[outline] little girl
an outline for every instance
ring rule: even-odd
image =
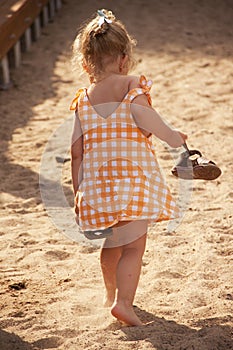
[[[182,146],[187,138],[185,134],[170,128],[152,107],[149,91],[152,83],[143,76],[139,77],[128,75],[129,70],[133,67],[132,49],[135,44],[122,23],[114,17],[111,11],[99,10],[94,18],[82,28],[73,45],[74,59],[80,61],[90,80],[90,86],[78,90],[71,106],[76,115],[72,140],[72,178],[75,197],[75,209],[77,221],[85,236],[90,239],[105,238],[101,253],[101,268],[106,289],[105,306],[111,306],[112,316],[129,325],[142,325],[133,308],[133,302],[138,284],[145,247],[148,222],[175,219],[180,213],[160,172],[150,136],[153,134],[174,148]]]

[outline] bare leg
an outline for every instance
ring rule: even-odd
[[[100,259],[101,267],[104,281],[106,290],[106,295],[104,299],[104,306],[109,307],[107,306],[112,306],[113,303],[115,299],[116,289],[116,272],[118,263],[121,256],[122,251],[121,247],[107,248],[103,247],[101,250]]]
[[[117,296],[113,306],[111,310],[113,316],[125,323],[129,325],[136,325],[134,326],[142,325],[142,323],[135,313],[133,309],[133,302],[136,291],[138,284],[140,275],[142,262],[142,257],[145,250],[146,240],[146,233],[139,238],[132,242],[123,246],[122,249],[122,253],[121,257],[117,266],[116,281],[117,287]]]
[[[129,230],[125,231],[120,230],[120,232],[115,228],[124,226],[128,228],[128,224],[132,222],[124,221],[117,224],[113,226],[113,235],[105,239],[103,246],[101,250],[100,258],[101,268],[106,290],[106,293],[104,299],[104,306],[108,307],[113,305],[115,299],[116,293],[116,276],[117,266],[122,254],[122,246],[126,240],[125,236],[129,235]],[[121,239],[121,235],[123,236]]]

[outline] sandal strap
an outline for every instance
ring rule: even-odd
[[[203,157],[198,158],[195,160],[197,160],[197,164],[202,165],[209,164],[216,165],[214,162]]]
[[[196,155],[196,154],[200,156],[201,158],[202,156],[202,155],[200,151],[198,150],[190,150],[187,145],[188,144],[184,143],[183,146],[190,157],[191,156]]]

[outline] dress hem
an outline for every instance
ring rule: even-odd
[[[83,231],[87,230],[92,231],[99,230],[103,230],[111,227],[116,224],[120,222],[126,221],[133,222],[131,221],[148,220],[148,221],[149,224],[157,222],[168,221],[170,221],[178,219],[182,216],[178,215],[177,216],[171,217],[165,217],[165,216],[160,219],[161,218],[155,219],[157,218],[153,218],[146,216],[141,216],[136,218],[128,217],[123,217],[119,219],[116,219],[110,223],[103,226],[94,226],[96,227],[90,226],[86,226],[85,228],[81,226],[80,227]]]

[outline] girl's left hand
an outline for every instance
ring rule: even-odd
[[[75,208],[74,208],[76,216],[75,219],[77,224],[79,225],[79,209],[77,205],[75,205]]]
[[[75,205],[75,211],[76,215],[79,215],[79,209],[77,205]]]

